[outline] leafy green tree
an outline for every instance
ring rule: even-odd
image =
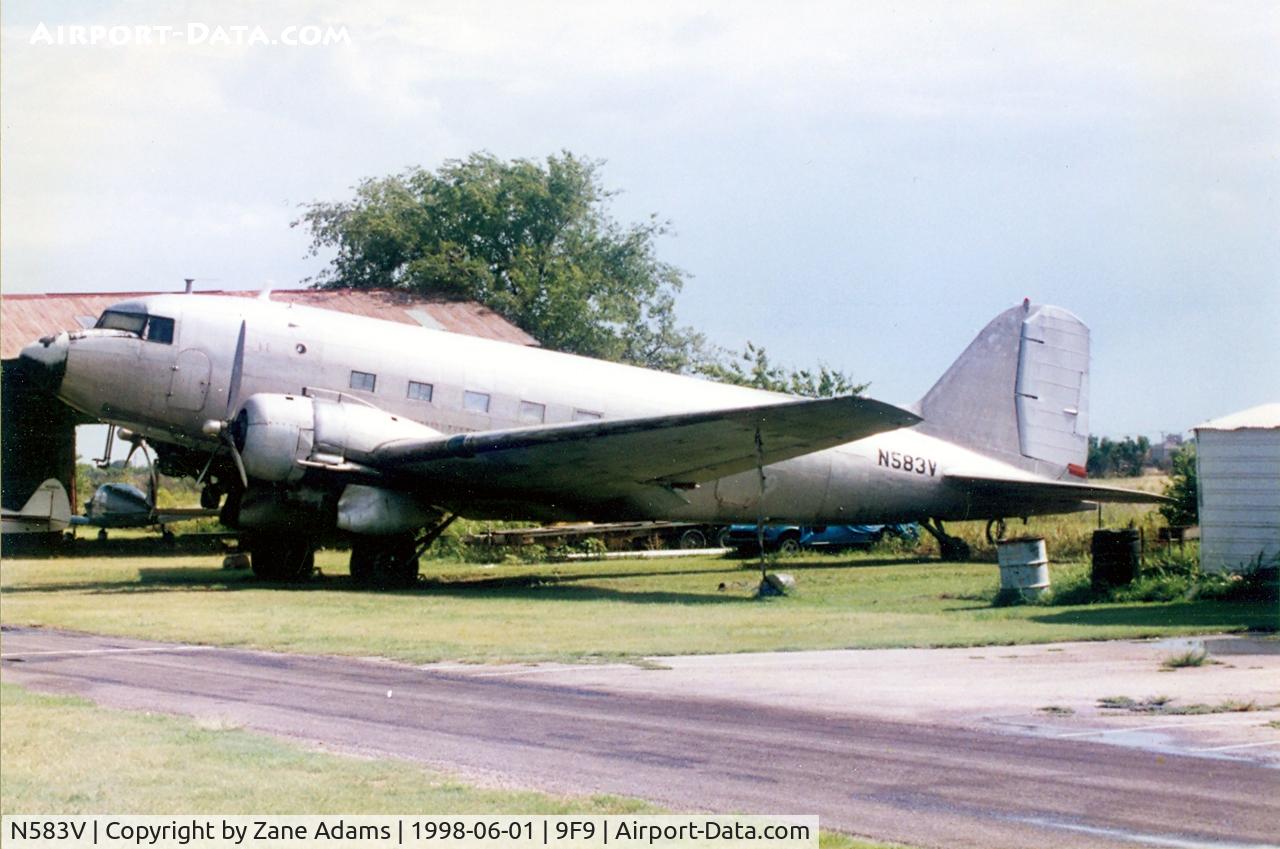
[[[744,351],[739,353],[721,352],[719,357],[705,357],[697,368],[700,373],[715,380],[783,393],[811,397],[831,397],[839,395],[862,394],[870,384],[855,382],[845,373],[820,365],[817,370],[787,368],[773,364],[769,359],[765,349],[748,342]]]
[[[653,216],[639,223],[621,225],[610,216],[607,205],[615,193],[601,186],[600,163],[565,152],[540,162],[523,159],[507,161],[479,152],[463,160],[448,160],[435,172],[417,166],[397,175],[361,181],[350,201],[310,202],[295,224],[310,231],[312,256],[333,250],[332,262],[313,282],[327,288],[398,288],[422,294],[479,301],[515,323],[548,348],[673,371],[690,371],[703,348],[700,335],[674,321],[674,297],[684,284],[683,272],[656,257],[654,242],[668,231],[668,223]]]
[[[1126,437],[1118,442],[1105,437],[1099,438],[1091,435],[1089,442],[1087,465],[1088,474],[1095,477],[1140,476],[1150,457],[1150,442],[1146,436]]]
[[[1163,494],[1174,499],[1174,503],[1167,503],[1160,506],[1159,511],[1171,526],[1190,526],[1198,524],[1198,481],[1195,442],[1189,442],[1172,456],[1172,468],[1170,480]]]

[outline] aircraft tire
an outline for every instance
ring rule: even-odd
[[[678,538],[678,548],[684,550],[702,549],[706,547],[707,543],[706,536],[700,529],[692,528],[684,531]]]
[[[295,538],[273,539],[259,537],[248,541],[251,567],[254,575],[261,580],[294,582],[306,580],[314,572],[314,550],[308,540]]]
[[[971,551],[969,545],[962,539],[954,537],[946,537],[940,545],[940,555],[942,560],[951,561],[968,561],[971,556]]]
[[[401,588],[413,586],[417,581],[419,570],[419,559],[416,553],[415,540],[410,534],[391,538],[365,538],[354,541],[351,548],[350,573],[354,582],[362,586],[385,588]]]

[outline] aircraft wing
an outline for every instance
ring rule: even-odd
[[[445,495],[448,502],[469,499],[542,499],[559,504],[596,504],[655,491],[671,493],[731,474],[755,468],[759,460],[770,464],[918,422],[920,418],[907,411],[878,401],[851,397],[789,401],[769,405],[616,420],[607,420],[429,438],[394,440],[376,448],[361,462],[421,492]]]
[[[946,479],[966,488],[971,495],[980,499],[1003,499],[1023,501],[1068,503],[1073,502],[1141,503],[1170,502],[1174,500],[1164,496],[1136,490],[1091,483],[1081,483],[1030,478],[1021,479],[959,474],[948,474]]]

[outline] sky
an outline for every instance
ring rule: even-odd
[[[627,223],[655,213],[674,225],[657,252],[688,274],[678,317],[729,349],[753,340],[780,363],[832,366],[871,384],[871,396],[906,404],[922,395],[988,320],[1026,297],[1075,311],[1092,330],[1091,423],[1095,434],[1156,436],[1280,397],[1280,3],[1077,3],[319,2],[112,2],[59,4],[6,0],[0,13],[0,285],[5,293],[179,289],[187,276],[201,288],[293,288],[325,266],[295,221],[304,202],[347,199],[356,182],[485,150],[503,158],[540,158],[564,150],[601,160],[614,218]]]

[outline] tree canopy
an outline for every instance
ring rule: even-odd
[[[328,288],[399,288],[419,293],[478,301],[499,312],[551,349],[676,371],[690,369],[702,341],[699,335],[674,321],[673,298],[685,282],[682,271],[656,257],[655,240],[667,231],[668,223],[655,217],[624,226],[608,215],[607,203],[614,194],[601,186],[600,163],[565,152],[541,163],[523,159],[503,161],[485,152],[446,162],[435,172],[417,166],[397,175],[362,181],[349,201],[307,203],[298,224],[310,231],[312,255],[333,249],[336,256],[314,282]]]
[[[1126,437],[1120,441],[1114,441],[1107,437],[1089,436],[1087,470],[1089,475],[1095,477],[1129,477],[1141,475],[1150,458],[1150,442],[1146,436]]]
[[[763,349],[749,343],[745,352],[734,353],[708,345],[702,335],[676,321],[673,301],[685,282],[685,272],[657,258],[655,241],[669,231],[669,222],[652,215],[642,222],[622,225],[609,215],[608,204],[617,193],[604,188],[599,174],[603,163],[564,152],[541,161],[522,159],[503,161],[485,152],[446,162],[434,172],[417,166],[396,175],[362,180],[350,200],[308,202],[295,225],[310,231],[312,256],[333,251],[332,262],[311,282],[323,288],[396,288],[420,294],[477,301],[495,310],[551,349],[676,372],[700,374],[718,380],[803,395],[832,395],[863,391],[848,376],[821,365],[818,370],[786,369],[770,363]]]
[[[699,373],[718,381],[807,397],[830,397],[863,393],[870,384],[856,383],[846,374],[822,364],[815,370],[777,366],[770,361],[764,348],[747,341],[745,350],[740,353],[722,351],[720,356],[706,358],[697,366]]]
[[[1174,502],[1161,505],[1158,511],[1163,515],[1170,526],[1191,526],[1198,523],[1198,485],[1196,447],[1195,442],[1189,442],[1173,455],[1170,480],[1164,491],[1164,495],[1173,498]]]

